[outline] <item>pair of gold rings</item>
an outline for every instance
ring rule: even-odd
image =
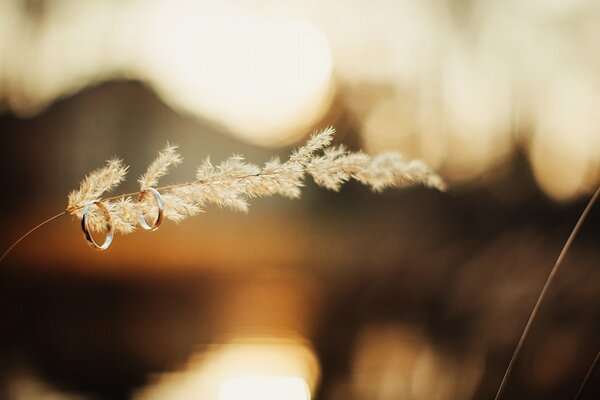
[[[105,204],[100,200],[87,204],[83,208],[81,224],[84,236],[89,246],[96,250],[100,251],[108,249],[114,238],[114,226],[111,214]],[[142,202],[147,194],[151,193],[155,198],[158,211],[157,216],[152,225],[148,224],[143,213],[141,210],[138,217],[140,226],[145,230],[154,231],[158,229],[163,219],[164,204],[160,193],[155,188],[148,188],[139,193],[138,199],[138,203]],[[104,217],[106,234],[103,244],[98,244],[92,236],[89,225],[89,213],[93,205],[96,205]]]

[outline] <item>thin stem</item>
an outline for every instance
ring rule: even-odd
[[[56,219],[68,213],[64,211],[51,217],[34,227],[24,234],[9,247],[0,257],[0,264],[4,260],[7,255],[22,241],[28,236],[39,228]]]
[[[37,229],[54,220],[68,213],[71,213],[76,210],[84,208],[85,205],[68,208],[64,211],[49,218],[28,231],[10,246],[0,257],[0,264],[4,260],[7,255],[23,240]],[[197,180],[192,182],[181,184],[168,185],[156,188],[158,190],[166,190],[174,188],[178,188],[195,185],[195,184],[208,183],[204,180]],[[138,195],[142,193],[142,191],[135,192],[117,195],[110,197],[97,200],[99,201],[108,201]],[[242,179],[262,175],[268,175],[263,173],[243,176],[237,178]]]
[[[575,226],[571,232],[556,261],[547,279],[539,296],[527,323],[523,331],[516,347],[513,353],[498,390],[494,399],[499,400],[504,390],[515,363],[520,353],[534,321],[537,315],[542,302],[557,272],[565,257],[582,225],[597,199],[600,195],[600,185],[590,200]]]
[[[85,205],[68,208],[64,211],[49,218],[28,231],[10,246],[0,257],[0,264],[4,260],[7,255],[23,240],[37,229],[54,220],[68,213],[71,213],[76,210],[84,208]],[[174,188],[179,188],[208,182],[204,180],[197,180],[189,183],[169,185],[156,188],[158,190],[166,190]],[[97,200],[103,202],[138,195],[142,193],[142,191],[138,191],[136,192],[122,194]],[[262,175],[268,175],[264,173],[256,174],[237,177],[237,178],[242,179]]]
[[[596,369],[598,366],[600,359],[600,351],[599,351],[587,372],[586,375],[583,380],[575,397],[574,396],[574,400],[578,400],[580,399]]]

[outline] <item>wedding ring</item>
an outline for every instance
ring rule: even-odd
[[[155,221],[151,226],[147,223],[143,212],[140,209],[139,218],[139,222],[141,227],[145,230],[156,231],[162,222],[163,218],[164,203],[160,194],[156,189],[152,188],[148,188],[141,192],[138,198],[138,203],[141,203],[148,192],[150,192],[154,197],[156,201],[158,212]]]
[[[87,242],[93,249],[101,251],[108,249],[112,242],[114,237],[114,227],[112,222],[112,218],[108,209],[101,201],[95,201],[97,202],[86,204],[83,210],[81,224],[84,236]],[[96,205],[103,215],[104,215],[106,224],[106,236],[104,242],[100,245],[95,241],[91,234],[89,227],[89,211],[93,205]]]

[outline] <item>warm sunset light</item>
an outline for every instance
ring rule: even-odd
[[[197,8],[190,4],[187,13],[171,18],[168,12],[158,12],[156,23],[164,29],[157,31],[153,48],[140,66],[151,78],[152,83],[163,97],[178,109],[203,116],[226,127],[235,134],[249,141],[261,144],[280,144],[296,139],[327,110],[332,92],[332,57],[326,37],[315,26],[304,20],[292,18],[270,17],[247,13],[237,8],[216,6]]]
[[[299,377],[275,376],[230,378],[224,381],[221,387],[219,400],[311,400],[310,390],[306,382]]]
[[[515,3],[495,2],[478,5],[476,30],[454,19],[471,7],[461,3],[455,6],[416,1],[351,4],[338,0],[330,2],[286,2],[159,0],[147,2],[107,3],[98,1],[53,3],[40,26],[14,0],[0,3],[0,101],[0,106],[24,115],[32,115],[57,99],[115,78],[142,82],[173,110],[220,129],[250,144],[276,147],[299,141],[326,115],[339,115],[340,108],[357,129],[367,151],[399,150],[407,156],[424,160],[454,183],[470,182],[507,164],[516,150],[522,148],[539,186],[551,199],[568,200],[589,192],[600,179],[599,118],[600,91],[597,76],[597,25],[588,20],[592,15],[572,1],[558,7],[554,2]],[[582,24],[561,23],[570,15]]]
[[[273,400],[277,399],[296,400],[309,400],[320,379],[320,368],[314,352],[306,342],[295,338],[276,337],[245,338],[229,341],[225,344],[212,346],[210,350],[193,358],[186,367],[180,371],[159,376],[155,383],[137,395],[136,400],[157,400],[161,399],[184,400],[194,399],[245,400]]]
[[[600,399],[600,262],[600,0],[354,0],[0,0],[0,399],[23,400],[423,400]]]

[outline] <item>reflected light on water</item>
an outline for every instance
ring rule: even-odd
[[[300,377],[267,376],[265,377],[258,376],[254,377],[229,378],[224,381],[221,387],[219,400],[279,400],[283,399],[290,400],[310,400],[310,390],[306,382]]]
[[[175,400],[202,399],[228,400],[239,399],[257,399],[266,400],[275,399],[308,400],[318,383],[320,371],[316,356],[309,344],[300,339],[290,338],[248,338],[230,341],[224,344],[212,346],[209,350],[192,358],[180,372],[165,373],[157,377],[154,382],[134,397],[138,400],[171,399]]]

